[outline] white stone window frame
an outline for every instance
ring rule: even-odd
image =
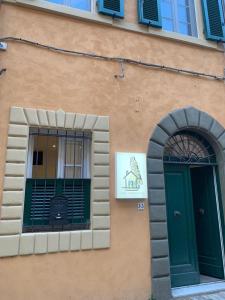
[[[104,249],[110,247],[110,215],[109,192],[109,117],[67,112],[60,110],[56,111],[40,109],[17,107],[11,107],[10,114],[4,179],[2,196],[2,200],[0,224],[0,257],[49,253],[65,251],[73,251],[93,249]],[[23,215],[23,210],[25,194],[26,173],[28,156],[29,127],[39,127],[81,130],[87,130],[92,132],[91,159],[91,226],[90,230],[55,232],[31,233],[22,233]]]

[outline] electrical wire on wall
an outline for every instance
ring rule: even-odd
[[[118,75],[114,75],[115,78],[119,78],[121,79],[125,77],[124,70],[124,64],[136,65],[136,66],[160,70],[177,73],[191,76],[200,77],[206,78],[219,81],[225,81],[225,77],[223,76],[214,75],[185,69],[172,67],[164,65],[145,62],[127,58],[121,57],[113,57],[101,55],[85,52],[78,51],[65,49],[43,44],[26,39],[14,37],[8,36],[10,37],[4,37],[0,38],[0,42],[5,42],[10,41],[22,43],[26,44],[40,48],[46,49],[50,51],[62,53],[72,55],[84,57],[101,60],[114,62],[119,63],[122,72]]]

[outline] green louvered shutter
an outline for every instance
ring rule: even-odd
[[[88,229],[90,222],[90,179],[27,179],[26,184],[23,227],[23,232],[38,231],[42,231],[51,230],[49,223],[50,213],[51,199],[57,195],[62,195],[68,199],[68,206],[67,210],[69,226],[69,229],[77,227],[83,229]]]
[[[223,13],[222,6],[222,0],[202,0],[202,4],[203,12],[205,27],[205,33],[206,39],[216,41],[225,41],[225,30]]]
[[[98,8],[98,12],[103,14],[113,16],[111,17],[122,18],[124,17],[124,0],[98,0],[97,2]]]
[[[161,28],[162,27],[161,14],[160,4],[160,0],[138,0],[138,7],[139,23],[147,25]]]
[[[27,179],[26,184],[25,200],[24,211],[24,217],[23,222],[24,230],[30,226],[41,226],[48,225],[49,219],[50,199],[55,196],[57,187],[55,180],[51,180],[37,179],[39,180],[31,179]]]

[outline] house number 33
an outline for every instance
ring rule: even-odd
[[[139,203],[137,205],[138,211],[143,211],[144,209],[144,202]]]

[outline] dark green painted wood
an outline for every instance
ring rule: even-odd
[[[224,211],[222,199],[221,187],[220,183],[220,179],[218,167],[215,167],[216,178],[217,186],[218,195],[219,205],[220,216],[222,233],[223,242],[223,246],[224,248],[225,234],[225,226]]]
[[[24,216],[23,227],[34,227],[40,225],[49,225],[49,220],[50,202],[51,198],[57,195],[62,195],[68,198],[68,219],[69,223],[76,224],[90,224],[90,186],[91,182],[90,179],[27,179],[26,184],[25,200],[24,211]]]
[[[171,279],[171,283],[172,287],[185,286],[199,283],[200,279],[197,260],[197,249],[195,237],[195,233],[194,218],[192,197],[190,173],[189,167],[180,165],[172,165],[164,164],[165,176],[166,197],[167,211],[168,236],[169,244],[170,261]]]
[[[124,0],[97,0],[98,10],[98,12],[103,14],[111,16],[114,18],[124,18]]]
[[[198,257],[200,273],[205,275],[222,279],[224,278],[223,264],[222,259],[221,244],[220,239],[218,219],[216,199],[214,182],[213,169],[211,166],[192,168],[191,169],[192,187],[194,204],[195,218],[196,233],[197,237]]]
[[[225,41],[225,29],[223,13],[222,4],[222,0],[202,0],[202,5],[203,13],[205,28],[205,33],[206,39],[207,39],[215,41]]]
[[[162,27],[161,10],[160,0],[138,0],[138,12],[139,22],[140,24],[144,24],[150,26],[161,28]]]
[[[23,224],[29,224],[30,220],[31,203],[30,199],[32,199],[32,181],[27,179],[26,184],[25,196],[24,209]]]

